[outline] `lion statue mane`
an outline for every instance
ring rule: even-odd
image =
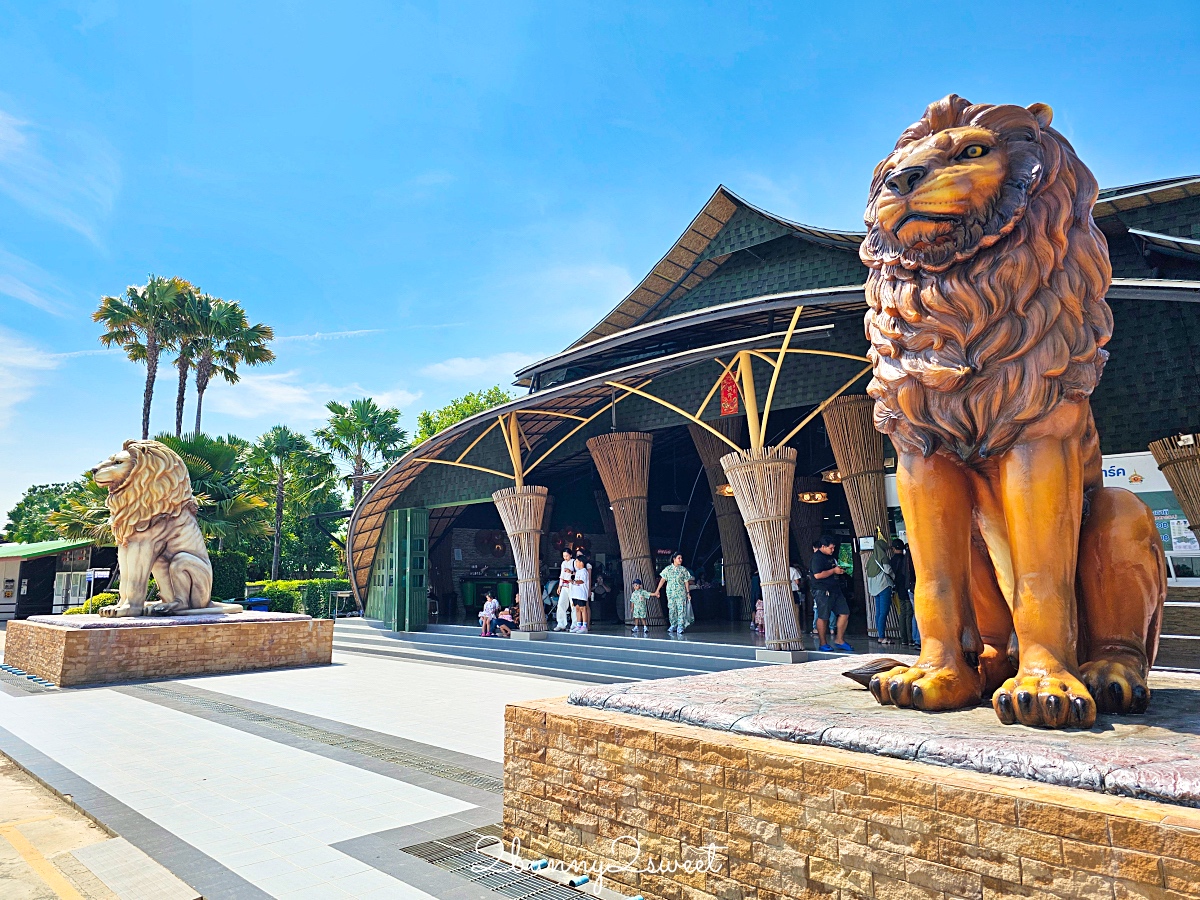
[[[1153,514],[1132,492],[1102,486],[1100,447],[1089,400],[1105,367],[1114,318],[1104,298],[1112,277],[1106,241],[1091,216],[1099,192],[1095,178],[1052,124],[1051,107],[975,104],[953,94],[929,105],[875,170],[864,218],[868,231],[859,252],[869,271],[865,289],[876,428],[890,436],[897,451],[897,486],[916,571],[915,609],[923,645],[919,660],[874,676],[869,687],[880,703],[931,710],[964,708],[990,698],[1001,722],[1048,727],[1091,727],[1098,712],[1144,712],[1151,696],[1146,678],[1155,657],[1165,595],[1165,563]]]
[[[197,521],[198,509],[185,463],[173,450],[156,440],[127,440],[121,450],[90,471],[97,484],[107,487],[111,529],[117,542],[120,577],[120,599],[117,605],[101,608],[101,616],[162,615],[243,611],[241,605],[217,603],[211,600],[212,570],[204,539]],[[154,575],[160,598],[152,603],[145,603],[149,576]]]
[[[954,94],[930,105],[922,118],[901,135],[892,154],[875,169],[865,220],[869,230],[859,254],[869,269],[866,324],[875,370],[868,392],[875,400],[878,429],[929,453],[945,444],[965,459],[1004,452],[1025,426],[1041,418],[1063,400],[1080,400],[1091,395],[1103,371],[1114,320],[1104,296],[1112,275],[1106,240],[1090,215],[1098,193],[1097,182],[1065,139],[1052,126],[1049,106],[975,105]],[[970,191],[951,197],[941,196],[936,183],[930,196],[916,204],[897,203],[883,191],[894,160],[917,141],[931,138],[945,150],[986,147],[982,156],[962,161],[976,169]],[[961,187],[963,175],[945,175],[947,194]]]

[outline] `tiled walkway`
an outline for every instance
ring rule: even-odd
[[[209,897],[363,898],[486,897],[487,893],[413,858],[376,860],[354,848],[371,845],[399,857],[399,846],[499,820],[500,796],[451,773],[499,775],[505,701],[565,695],[575,685],[552,679],[345,655],[328,667],[210,677],[156,685],[82,689],[27,696],[12,688],[0,695],[0,748],[60,791],[96,805],[102,821]],[[373,756],[361,754],[362,747],[377,748]],[[386,841],[362,841],[383,834]]]

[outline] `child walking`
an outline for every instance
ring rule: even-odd
[[[632,616],[634,620],[633,633],[636,634],[640,625],[643,635],[648,634],[647,623],[647,600],[650,596],[649,592],[644,589],[641,579],[635,578],[632,583],[633,590],[630,595],[630,603]]]

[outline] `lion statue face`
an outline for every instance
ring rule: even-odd
[[[111,514],[111,526],[118,543],[123,545],[135,532],[145,530],[155,518],[177,515],[185,509],[195,514],[197,507],[192,491],[189,473],[182,459],[166,445],[153,440],[137,441],[124,441],[123,448],[90,471],[96,483],[108,488],[109,493],[106,502]]]
[[[133,456],[126,450],[122,450],[112,455],[92,469],[90,471],[94,481],[101,486],[107,487],[110,491],[117,490],[127,481],[134,468]]]
[[[1049,106],[977,105],[953,94],[929,105],[921,119],[903,132],[891,154],[876,168],[864,216],[869,229],[859,253],[867,267],[865,330],[874,371],[867,393],[876,400],[875,424],[900,447],[916,448],[927,455],[944,447],[966,460],[981,460],[1010,448],[1028,426],[1051,412],[1059,403],[1085,401],[1097,384],[1108,355],[1103,348],[1112,333],[1112,316],[1104,298],[1112,276],[1106,241],[1091,217],[1098,190],[1094,177],[1051,123]]]
[[[862,245],[861,256],[868,266],[884,264],[935,272],[965,261],[1011,232],[1024,214],[1045,167],[1043,133],[1050,125],[1053,111],[1043,103],[1024,108],[1017,106],[972,105],[954,94],[930,106],[922,120],[903,132],[893,152],[876,167],[865,217],[869,235]]]

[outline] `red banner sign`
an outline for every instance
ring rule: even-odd
[[[738,415],[739,411],[739,397],[737,384],[732,372],[727,372],[722,379],[720,387],[720,416]]]

